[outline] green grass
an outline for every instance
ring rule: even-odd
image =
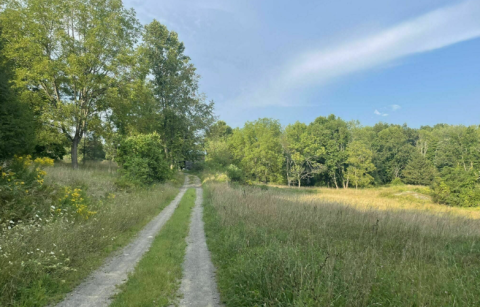
[[[301,195],[291,198],[275,190],[263,191],[257,188],[236,189],[222,184],[211,184],[205,186],[205,221],[208,245],[217,269],[217,278],[222,299],[229,306],[447,306],[480,306],[480,226],[478,221],[459,217],[443,217],[422,212],[360,211],[348,206],[328,202],[310,197],[308,202]]]
[[[179,281],[182,276],[182,265],[185,253],[186,245],[185,239],[189,231],[189,225],[191,212],[195,202],[195,189],[188,189],[175,212],[168,222],[164,226],[155,239],[150,249],[138,264],[133,274],[129,276],[127,283],[121,286],[122,292],[118,294],[111,305],[112,307],[129,306],[169,306],[175,302],[179,285]]]
[[[89,165],[84,169],[75,170],[61,165],[46,169],[47,175],[44,182],[54,190],[63,191],[63,185],[81,188],[89,198],[89,207],[98,213],[87,220],[72,219],[71,217],[53,218],[42,216],[42,220],[26,221],[10,230],[0,229],[0,306],[43,306],[60,300],[94,270],[99,267],[111,252],[126,245],[138,231],[142,228],[167,205],[178,193],[179,188],[183,182],[184,176],[180,173],[170,182],[145,188],[132,189],[127,192],[118,189],[115,184],[118,175],[111,169],[102,167],[96,168]],[[49,202],[48,207],[56,204],[57,198],[43,198],[38,200],[39,206]]]

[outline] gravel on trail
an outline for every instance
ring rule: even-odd
[[[105,264],[94,272],[65,298],[57,307],[96,307],[107,306],[111,303],[111,299],[113,295],[119,292],[117,286],[126,282],[129,273],[133,271],[136,265],[146,251],[148,251],[155,237],[174,212],[188,187],[188,176],[186,176],[184,184],[173,201],[166,207],[140,232],[135,240],[113,256],[107,260]]]
[[[207,246],[203,220],[202,221],[203,211],[202,203],[203,201],[203,191],[198,177],[195,177],[196,195],[196,199],[194,208],[192,214],[189,234],[187,238],[187,246],[185,258],[183,265],[183,277],[181,283],[180,291],[183,296],[179,305],[181,307],[217,307],[221,306],[220,297],[217,288],[215,277],[215,269],[211,261],[210,254]]]

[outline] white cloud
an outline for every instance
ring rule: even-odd
[[[375,115],[384,116],[388,116],[388,114],[387,113],[383,113],[379,112],[376,108],[374,112]]]
[[[480,36],[480,0],[469,0],[455,5],[441,8],[413,19],[408,20],[395,26],[380,31],[372,35],[343,43],[327,49],[313,50],[299,56],[279,71],[271,72],[270,84],[256,83],[257,91],[253,90],[249,97],[240,97],[235,100],[244,103],[250,101],[253,106],[278,105],[285,105],[285,96],[294,90],[298,90],[309,86],[323,84],[338,77],[373,68],[409,55],[430,51],[475,38]]]
[[[394,104],[390,106],[393,111],[395,111],[401,109],[401,106],[396,104]]]

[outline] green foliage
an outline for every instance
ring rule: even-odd
[[[101,140],[95,133],[91,133],[84,138],[80,144],[79,149],[81,155],[82,161],[85,156],[85,160],[92,161],[101,161],[105,159],[106,155],[103,144]]]
[[[38,158],[32,161],[31,156],[15,156],[13,159],[5,161],[0,168],[0,224],[7,221],[11,224],[15,224],[20,221],[32,219],[36,216],[40,215],[44,217],[50,216],[51,211],[51,206],[58,198],[58,192],[52,187],[44,184],[44,177],[47,173],[43,170],[44,166],[53,166],[53,160],[46,158]]]
[[[424,156],[419,153],[414,154],[412,160],[407,164],[405,168],[402,172],[402,176],[403,182],[408,184],[419,185],[431,185],[434,179],[436,174],[434,166]]]
[[[6,56],[15,62],[15,85],[23,90],[24,99],[28,99],[35,103],[35,109],[40,109],[39,121],[54,127],[64,135],[71,145],[73,167],[77,167],[77,147],[85,130],[89,129],[101,127],[100,113],[109,109],[110,105],[118,100],[118,89],[121,85],[132,64],[132,53],[139,27],[133,11],[125,9],[120,0],[103,1],[95,0],[73,0],[69,1],[59,0],[46,1],[40,0],[7,0],[0,18],[4,28],[4,34],[9,43],[5,49]]]
[[[232,128],[225,123],[225,122],[220,120],[216,122],[207,129],[205,135],[207,139],[225,139],[229,137],[233,132]]]
[[[232,155],[229,148],[227,141],[223,139],[218,138],[216,139],[206,139],[205,149],[206,153],[205,161],[209,166],[210,168],[215,169],[220,169],[225,167],[232,163]]]
[[[393,179],[390,184],[392,186],[404,186],[405,184],[402,180],[401,178],[397,177],[398,178]]]
[[[376,166],[376,179],[381,183],[385,184],[398,177],[400,177],[401,173],[410,160],[415,149],[411,142],[408,128],[404,126],[394,125],[389,126],[375,125],[379,130],[375,139],[373,142],[372,147],[375,153],[373,162]]]
[[[141,134],[137,136],[128,137],[123,141],[118,149],[116,160],[122,168],[122,172],[124,177],[129,180],[141,184],[151,184],[154,182],[161,182],[172,177],[172,171],[169,167],[169,165],[165,158],[165,155],[162,149],[163,145],[159,135],[156,132],[151,134]]]
[[[37,145],[35,146],[34,155],[36,156],[43,157],[47,157],[56,160],[62,160],[63,158],[67,153],[67,151],[65,147],[65,144],[61,143],[51,143],[42,145]]]
[[[372,162],[373,153],[366,145],[359,141],[354,141],[348,145],[347,151],[348,155],[347,163],[349,164],[347,171],[347,180],[355,185],[355,188],[368,186],[373,180],[373,177],[369,173],[375,170],[375,166]],[[348,182],[347,185],[348,188]]]
[[[177,33],[170,31],[158,21],[155,20],[145,26],[142,39],[142,43],[139,47],[138,53],[140,68],[138,73],[140,80],[135,86],[143,100],[132,104],[118,113],[123,113],[117,122],[121,126],[128,125],[132,133],[141,133],[145,134],[156,132],[160,135],[166,159],[172,168],[186,160],[194,161],[197,157],[201,141],[200,136],[202,131],[209,127],[213,121],[213,102],[205,103],[205,96],[198,91],[198,83],[199,77],[196,73],[196,69],[188,56],[184,54],[185,46],[179,39]],[[129,114],[133,113],[139,115],[132,118]],[[149,74],[153,78],[145,78]]]
[[[0,161],[11,158],[16,154],[30,154],[34,143],[35,134],[33,122],[34,120],[33,114],[27,104],[19,99],[17,91],[11,85],[11,81],[14,77],[13,68],[13,62],[8,60],[4,54],[4,39],[2,35],[2,29],[0,23]]]
[[[341,186],[346,186],[347,179],[345,173],[348,156],[346,149],[351,137],[350,133],[348,129],[348,124],[340,118],[332,114],[327,117],[318,116],[308,127],[309,133],[312,140],[315,145],[324,148],[324,151],[317,162],[325,166],[326,171],[317,176],[317,180],[322,181],[327,185],[331,185],[336,187]]]
[[[279,182],[283,180],[282,167],[283,163],[282,146],[280,141],[280,137],[282,133],[281,125],[278,121],[266,118],[251,122],[247,122],[243,128],[234,130],[233,134],[229,139],[229,146],[232,152],[234,162],[244,171],[246,177],[252,179],[265,182]]]
[[[242,170],[235,165],[231,164],[226,168],[226,172],[229,179],[233,182],[242,182],[244,179],[244,175]]]
[[[454,168],[446,167],[441,171],[441,177],[437,177],[433,185],[433,192],[432,194],[434,201],[452,206],[471,207],[475,207],[480,206],[480,194],[479,173],[473,169],[465,169],[460,166]]]
[[[286,166],[287,180],[289,185],[292,181],[296,181],[300,188],[302,180],[313,178],[314,176],[326,170],[325,166],[317,162],[325,153],[325,147],[315,141],[315,138],[310,133],[305,124],[297,122],[294,124],[286,127],[282,140],[282,144],[286,160]]]

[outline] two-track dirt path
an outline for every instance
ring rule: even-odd
[[[221,306],[215,278],[215,269],[211,261],[210,254],[207,247],[203,219],[202,221],[203,211],[202,203],[203,201],[203,192],[199,178],[195,176],[196,200],[192,214],[189,235],[187,238],[187,246],[185,258],[183,266],[183,276],[180,289],[183,298],[180,302],[180,307],[217,307]]]
[[[127,279],[129,273],[133,271],[136,265],[146,251],[148,251],[155,237],[164,225],[170,218],[173,214],[188,187],[188,177],[185,177],[185,181],[180,191],[173,201],[158,215],[140,232],[135,240],[128,245],[120,252],[109,258],[103,266],[95,271],[61,302],[56,306],[61,307],[95,307],[108,306],[111,301],[111,297],[118,292],[117,286],[124,283]]]

